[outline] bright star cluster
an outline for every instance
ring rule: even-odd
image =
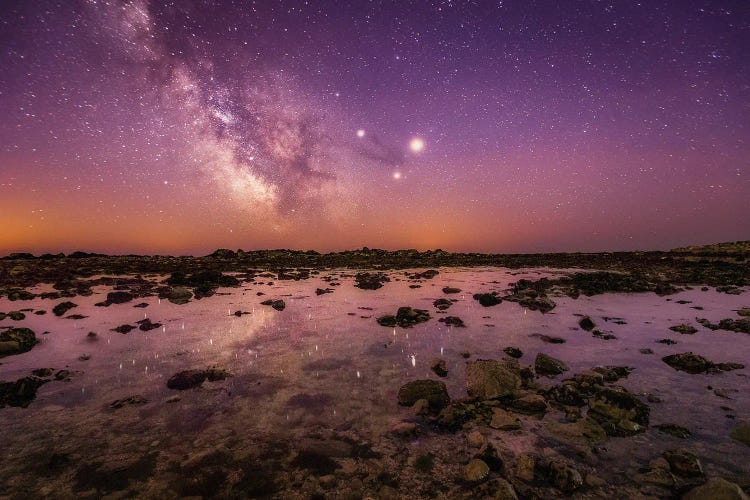
[[[0,6],[0,114],[0,252],[81,250],[157,253],[202,253],[218,247],[343,249],[363,246],[497,252],[563,251],[656,248],[750,238],[750,201],[748,110],[750,106],[750,65],[745,53],[750,43],[750,9],[740,3],[714,1],[654,2],[428,1],[405,6],[397,2],[289,2],[113,0],[8,2]]]

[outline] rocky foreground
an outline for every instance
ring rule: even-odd
[[[623,386],[634,368],[604,363],[574,372],[564,360],[543,352],[535,353],[532,364],[522,364],[523,350],[508,344],[496,358],[477,358],[470,349],[460,353],[462,395],[451,398],[444,380],[456,381],[450,360],[437,356],[429,362],[431,378],[416,378],[393,388],[399,407],[383,436],[362,435],[354,429],[329,429],[296,441],[259,443],[249,452],[228,441],[190,451],[179,461],[157,461],[158,451],[125,456],[118,455],[77,465],[70,481],[76,496],[98,497],[118,492],[124,496],[167,496],[313,498],[624,498],[747,499],[750,473],[727,478],[707,472],[700,455],[691,448],[692,430],[669,421],[653,420],[652,406],[660,403],[658,396],[631,392]],[[92,309],[106,311],[111,307],[148,308],[148,300],[157,297],[178,306],[215,296],[220,290],[262,285],[266,291],[253,292],[258,306],[287,315],[287,302],[272,292],[274,284],[315,280],[314,293],[318,297],[334,293],[344,284],[368,291],[385,289],[394,281],[405,281],[415,292],[441,274],[437,268],[455,266],[545,267],[569,270],[560,276],[517,280],[503,290],[471,290],[466,299],[484,311],[508,302],[540,316],[555,311],[560,300],[612,293],[647,293],[666,298],[686,290],[710,290],[732,296],[744,294],[750,283],[750,247],[744,243],[661,252],[590,254],[495,255],[367,250],[329,254],[285,251],[235,252],[221,249],[206,257],[107,256],[78,253],[65,256],[16,254],[0,259],[0,299],[19,308],[0,312],[0,359],[32,355],[41,337],[23,324],[29,315],[50,315],[56,321],[83,320],[78,298],[93,296],[95,286],[109,287]],[[463,289],[445,285],[429,310],[407,305],[370,316],[368,307],[360,307],[362,319],[384,329],[413,329],[434,321],[459,331],[474,327],[452,312]],[[658,452],[622,478],[597,466],[608,448],[655,431],[684,444]],[[86,375],[67,368],[38,368],[22,378],[0,382],[0,408],[31,411],[38,391],[47,384],[62,384]],[[701,306],[693,306],[696,321],[670,326],[672,336],[656,341],[665,345],[677,344],[676,337],[723,331],[745,341],[750,330],[750,308],[737,308],[732,316],[714,321],[701,317]],[[656,359],[662,366],[688,377],[742,373],[746,365],[683,350]],[[236,377],[225,367],[209,366],[174,372],[162,382],[172,394],[165,402],[176,403],[185,395]],[[577,331],[597,342],[618,340],[603,322],[626,323],[622,318],[598,318],[593,313],[576,317]],[[146,318],[113,326],[107,334],[124,335],[161,329],[165,320]],[[106,413],[148,407],[154,403],[139,393],[110,401]],[[37,465],[50,478],[71,466],[70,457],[50,456]],[[750,422],[741,415],[730,434],[733,441],[750,447]],[[532,435],[543,444],[538,450],[518,453],[507,443]],[[326,373],[348,360],[320,359],[302,369]],[[315,408],[321,395],[303,393],[291,397],[288,404]],[[150,476],[165,471],[170,480],[163,489],[154,488]],[[566,338],[534,333],[544,345],[565,344]],[[49,309],[23,308],[24,301],[49,300]],[[18,486],[4,488],[0,480],[0,494],[19,494]],[[425,442],[420,453],[410,453],[411,442]],[[97,343],[101,333],[90,332],[84,341]],[[251,313],[238,308],[232,315],[240,318]],[[52,285],[44,292],[33,289],[39,284]],[[55,498],[54,490],[35,490]],[[654,354],[651,348],[642,348],[642,355]],[[730,398],[716,389],[717,397]],[[727,417],[736,418],[727,406]]]

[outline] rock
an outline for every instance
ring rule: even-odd
[[[574,422],[561,423],[555,422],[548,423],[546,427],[547,432],[557,440],[565,443],[569,443],[576,446],[589,447],[604,442],[607,437],[605,430],[592,418],[583,418]]]
[[[466,382],[468,395],[473,398],[482,400],[491,399],[515,395],[520,387],[522,382],[519,364],[514,360],[477,360],[466,362]]]
[[[419,399],[412,405],[412,409],[415,415],[420,416],[426,415],[429,411],[429,401],[426,399]]]
[[[703,475],[703,472],[701,464],[697,456],[693,453],[683,449],[678,450],[665,451],[663,455],[669,464],[672,472],[683,477],[699,477]]]
[[[286,305],[285,304],[284,300],[278,299],[269,299],[264,301],[263,302],[262,300],[261,305],[265,305],[270,306],[274,309],[279,311],[283,311],[284,310]]]
[[[113,401],[109,406],[112,409],[119,409],[125,406],[136,405],[143,405],[149,402],[147,399],[140,395],[131,396]]]
[[[410,307],[400,307],[395,316],[388,315],[377,318],[377,322],[382,326],[389,326],[387,327],[399,326],[403,328],[409,328],[416,324],[428,321],[430,317],[429,313],[425,310],[419,309],[414,309]]]
[[[95,304],[98,306],[103,306],[107,307],[112,304],[119,304],[128,302],[134,300],[134,295],[129,292],[125,291],[115,291],[108,293],[106,301]]]
[[[223,380],[231,376],[226,370],[213,368],[202,370],[186,370],[178,373],[169,378],[167,382],[167,387],[171,389],[184,390],[196,387],[200,385],[205,381],[216,381]]]
[[[458,327],[465,327],[465,325],[462,319],[458,317],[452,316],[448,316],[446,317],[440,318],[438,321],[443,323],[449,326]]]
[[[515,415],[501,408],[492,408],[492,417],[489,426],[495,429],[506,431],[513,430],[521,429],[521,422]]]
[[[645,472],[634,475],[634,480],[638,483],[648,484],[671,489],[675,484],[675,476],[667,469],[662,468],[652,468]]]
[[[587,486],[591,488],[598,488],[602,487],[606,485],[606,481],[600,477],[591,473],[585,475],[584,481]]]
[[[360,272],[355,275],[355,280],[356,282],[355,287],[366,290],[375,290],[381,288],[385,282],[389,282],[390,278],[383,273],[376,273]]]
[[[52,310],[56,316],[62,316],[68,311],[73,308],[77,307],[77,304],[69,301],[65,301],[56,305]]]
[[[482,293],[480,294],[474,294],[473,298],[479,302],[481,306],[487,307],[494,306],[501,303],[501,299],[494,294],[490,293]]]
[[[50,368],[38,368],[40,369],[36,369],[32,370],[32,374],[37,377],[45,378],[50,377],[54,374],[54,369]]]
[[[402,437],[406,437],[411,436],[415,434],[417,430],[417,425],[412,422],[398,422],[390,427],[389,432],[394,435]]]
[[[580,327],[581,328],[586,331],[590,331],[594,329],[596,325],[595,324],[591,318],[587,316],[585,316],[578,323]]]
[[[439,310],[447,310],[451,305],[452,307],[453,302],[447,299],[443,298],[438,298],[440,299],[437,299],[433,302],[433,306],[437,308]]]
[[[518,456],[515,472],[516,477],[529,483],[534,481],[536,460],[534,456],[528,453],[523,453]]]
[[[611,366],[604,366],[606,367],[598,366],[593,368],[593,371],[602,375],[603,379],[607,382],[615,382],[623,378],[627,378],[633,370],[633,368],[626,366]]]
[[[89,354],[83,354],[78,357],[79,362],[80,361],[87,361],[91,359],[91,355]]]
[[[555,358],[539,352],[535,359],[535,370],[537,374],[545,376],[553,376],[561,374],[568,370],[567,365],[561,361]]]
[[[674,436],[678,438],[683,439],[689,438],[692,434],[687,428],[674,424],[661,424],[653,427],[661,432]]]
[[[745,444],[745,445],[750,446],[750,422],[745,422],[738,425],[731,431],[730,436],[734,439]]]
[[[530,336],[535,336],[539,338],[544,342],[546,343],[555,344],[561,344],[566,342],[566,340],[560,337],[548,336],[549,335],[539,334],[534,334]]]
[[[467,441],[470,447],[475,448],[482,448],[486,442],[486,440],[482,434],[478,431],[473,431],[467,435]]]
[[[48,381],[34,376],[19,379],[13,382],[0,381],[0,408],[7,406],[26,408],[35,399],[38,388]]]
[[[448,294],[456,294],[461,292],[462,291],[460,288],[448,287],[444,287],[442,290],[443,293]]]
[[[125,324],[117,327],[111,330],[122,334],[126,334],[136,328],[135,326]]]
[[[667,345],[673,345],[677,343],[676,341],[669,339],[660,339],[655,342]]]
[[[72,377],[84,374],[83,372],[64,369],[57,371],[54,377],[54,380],[61,381],[71,381]]]
[[[675,332],[682,334],[695,334],[698,330],[695,328],[689,325],[685,324],[681,324],[679,325],[671,326],[669,329]]]
[[[445,384],[442,382],[426,379],[410,381],[402,386],[398,392],[398,403],[403,406],[411,406],[421,399],[427,400],[431,410],[436,411],[442,409],[450,403],[450,399]]]
[[[488,477],[490,470],[489,466],[483,461],[479,459],[471,459],[464,469],[464,480],[470,483],[478,483],[484,480]]]
[[[333,289],[329,288],[324,288],[326,289],[320,288],[316,288],[315,294],[319,296],[325,294],[333,293]]]
[[[0,330],[0,358],[7,356],[20,354],[31,350],[38,342],[34,332],[28,328],[8,328],[10,329]]]
[[[140,325],[139,326],[138,328],[142,331],[149,331],[160,327],[163,325],[160,323],[153,323],[149,318],[145,318],[145,319],[137,321],[135,322]]]
[[[580,473],[574,468],[562,461],[553,461],[550,465],[550,479],[553,485],[565,493],[570,493],[580,488],[583,484],[583,479]]]
[[[596,421],[604,428],[608,435],[619,436],[625,436],[644,431],[648,425],[650,410],[648,406],[642,402],[635,396],[622,389],[610,388],[604,388],[589,400],[589,410],[588,415]]]
[[[448,373],[446,362],[443,358],[435,358],[430,363],[430,368],[434,373],[440,377],[446,377]]]
[[[654,351],[652,349],[648,348],[642,348],[638,351],[642,354],[649,355],[654,353]]]
[[[750,317],[750,308],[742,308],[743,309],[739,309],[737,312],[738,315],[744,317]]]
[[[548,409],[546,401],[541,395],[535,394],[528,394],[520,398],[516,399],[512,402],[512,409],[521,413],[533,415],[544,414]]]
[[[703,485],[695,487],[682,496],[682,500],[749,500],[750,497],[736,484],[728,481],[722,478],[711,478]]]
[[[676,354],[663,357],[662,360],[676,370],[694,374],[716,371],[726,371],[743,367],[743,365],[732,363],[724,363],[716,364],[701,356],[688,351],[684,353]]]
[[[171,288],[167,293],[166,297],[169,301],[174,304],[181,305],[188,303],[192,298],[193,294],[188,288],[179,286]]]
[[[522,357],[523,356],[523,352],[519,349],[515,347],[506,347],[503,351],[504,353],[513,358],[518,359]]]

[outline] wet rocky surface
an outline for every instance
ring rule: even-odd
[[[0,347],[0,446],[6,458],[0,464],[0,496],[27,497],[417,498],[743,498],[750,486],[750,399],[747,394],[750,342],[744,323],[750,315],[747,265],[736,256],[676,253],[616,254],[539,256],[488,256],[365,250],[346,254],[218,252],[205,258],[72,256],[0,260]]]

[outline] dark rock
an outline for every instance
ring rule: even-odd
[[[453,302],[448,299],[443,298],[439,298],[441,299],[438,299],[433,302],[433,306],[437,308],[439,310],[445,310],[449,308],[453,303]]]
[[[444,287],[442,290],[443,293],[448,294],[456,294],[461,292],[462,291],[460,288],[448,287]]]
[[[71,309],[77,307],[77,304],[67,301],[65,301],[56,305],[52,310],[56,316],[61,316]]]
[[[160,323],[156,323],[152,322],[149,318],[146,318],[135,322],[140,325],[139,326],[138,328],[142,331],[149,331],[160,327],[163,325]]]
[[[681,324],[679,325],[671,326],[669,329],[675,332],[682,334],[695,334],[698,330],[695,328],[689,325],[685,324]]]
[[[416,324],[428,321],[430,318],[428,311],[420,309],[414,309],[410,307],[400,307],[395,316],[388,315],[377,318],[378,325],[391,327],[398,326],[405,328],[411,327]]]
[[[355,275],[356,287],[367,290],[375,290],[381,288],[385,282],[389,282],[390,278],[384,273],[376,273],[360,272]]]
[[[5,330],[0,330],[0,358],[7,356],[14,355],[29,351],[38,343],[34,332],[28,328],[10,328]]]
[[[448,373],[446,361],[441,358],[436,358],[430,362],[430,368],[434,373],[440,377],[446,377]]]
[[[693,453],[683,449],[675,450],[666,451],[663,455],[669,464],[672,472],[683,477],[699,477],[703,475],[703,472],[701,464],[697,456]]]
[[[596,325],[595,324],[591,319],[590,317],[586,316],[587,317],[583,317],[579,322],[579,325],[582,329],[586,331],[590,331],[594,329]]]
[[[436,411],[445,407],[451,402],[444,383],[434,380],[424,379],[409,382],[402,386],[398,392],[398,403],[403,406],[411,406],[419,400],[424,399],[428,401],[431,410]]]
[[[440,318],[438,321],[443,323],[449,326],[458,327],[465,327],[465,325],[462,319],[458,317],[452,316],[448,316],[446,317]]]
[[[126,334],[128,333],[137,327],[127,324],[123,324],[111,330],[122,334]]]
[[[474,294],[473,298],[479,302],[481,306],[487,307],[494,306],[501,303],[501,299],[496,296],[495,294],[491,293],[483,293],[479,294]]]
[[[37,377],[32,376],[19,379],[14,382],[10,382],[0,381],[0,409],[6,406],[19,407],[26,408],[35,399],[37,390],[39,387],[48,381]]]
[[[170,302],[179,305],[183,305],[189,302],[193,298],[193,294],[188,288],[177,286],[169,289],[165,296]]]
[[[667,345],[673,345],[677,343],[676,341],[669,339],[660,339],[655,342]]]
[[[134,295],[129,292],[123,291],[115,291],[108,293],[106,301],[95,304],[98,306],[102,306],[107,307],[113,304],[120,304],[128,302],[134,300]]]
[[[124,398],[116,400],[109,404],[110,409],[119,409],[125,406],[138,405],[143,405],[149,402],[147,399],[140,395],[135,395]]]
[[[523,354],[521,350],[515,347],[506,347],[503,351],[504,353],[513,358],[517,359],[522,358]]]
[[[685,439],[691,437],[691,432],[687,428],[674,424],[661,424],[653,427],[663,433],[682,439]]]
[[[265,305],[270,306],[276,310],[280,311],[284,310],[286,305],[285,304],[284,300],[279,299],[273,300],[275,299],[269,299],[264,301],[263,302],[262,300],[261,305]]]
[[[41,369],[36,369],[32,370],[32,374],[37,377],[44,378],[46,378],[51,377],[54,372],[54,369],[50,368],[39,368]]]
[[[226,370],[215,368],[210,368],[203,370],[186,370],[178,373],[169,378],[167,382],[167,387],[171,389],[184,390],[199,386],[206,380],[213,382],[223,380],[231,375]]]
[[[745,445],[750,446],[750,422],[746,422],[738,425],[731,431],[730,436],[734,439],[745,444]]]
[[[535,370],[537,374],[545,376],[555,376],[563,373],[569,369],[565,363],[551,356],[539,352],[535,359]]]
[[[521,386],[522,381],[518,362],[514,360],[477,360],[466,362],[466,376],[467,392],[470,397],[481,400],[492,399],[515,395]]]
[[[316,288],[316,292],[314,293],[319,296],[324,294],[333,293],[333,289],[329,288],[324,288],[326,289],[320,288]]]
[[[722,371],[727,371],[744,368],[744,365],[733,363],[720,363],[716,364],[701,356],[690,352],[686,352],[667,356],[662,358],[663,361],[676,370],[680,371],[684,371],[691,374],[695,374],[707,372],[710,373]]]

